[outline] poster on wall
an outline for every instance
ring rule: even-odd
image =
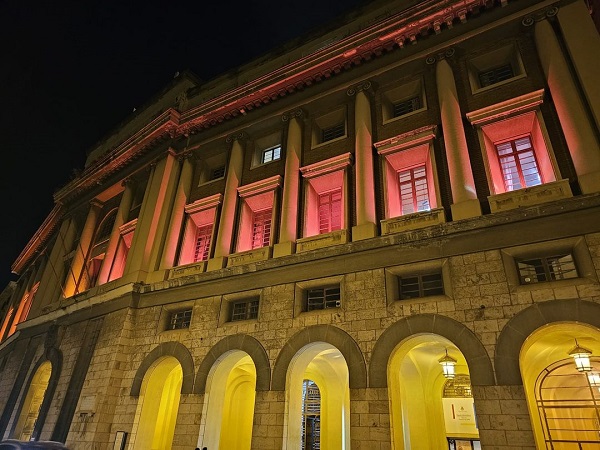
[[[459,436],[469,437],[478,436],[478,431],[473,400],[472,398],[442,398],[446,432],[447,435],[461,437]],[[469,444],[469,449],[471,448]]]

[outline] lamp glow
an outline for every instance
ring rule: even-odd
[[[588,374],[587,372],[588,381],[591,387],[600,387],[600,373],[596,372],[589,372]]]
[[[590,361],[590,357],[592,354],[592,352],[586,348],[580,347],[576,339],[575,341],[576,346],[569,352],[569,356],[573,357],[576,365],[577,370],[581,372],[590,372],[592,369]]]
[[[449,356],[446,348],[446,353],[444,357],[443,357],[438,361],[442,367],[444,377],[448,379],[453,379],[455,376],[455,367],[457,360]]]

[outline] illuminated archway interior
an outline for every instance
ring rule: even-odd
[[[16,439],[27,441],[31,439],[38,416],[40,408],[44,398],[49,382],[52,370],[51,362],[47,361],[39,366],[29,386],[13,435]]]
[[[600,377],[600,331],[592,327],[575,323],[561,323],[543,327],[537,330],[526,339],[520,354],[520,367],[537,448],[569,449],[577,447],[580,443],[586,448],[595,448],[600,445],[600,394],[599,389],[600,379],[594,377]],[[578,372],[573,358],[568,354],[575,346],[575,338],[578,345],[590,351],[591,370],[586,372]]]
[[[134,450],[171,450],[180,400],[181,387],[183,380],[183,372],[179,361],[172,357],[164,357],[148,370],[143,380],[136,417],[140,417],[134,444]]]
[[[479,446],[477,429],[472,396],[468,387],[462,386],[469,378],[469,372],[465,357],[452,342],[440,336],[431,334],[422,334],[408,339],[399,344],[392,353],[388,364],[388,387],[390,400],[391,426],[393,448],[397,450],[416,450],[449,449],[449,438],[453,446],[460,441],[472,441],[475,448]],[[439,360],[447,354],[456,360],[455,369],[456,375],[454,379],[447,379],[444,375]],[[460,395],[448,395],[455,381],[461,380]]]
[[[253,361],[247,353],[239,350],[234,350],[223,355],[213,366],[207,380],[207,395],[205,399],[205,410],[203,415],[206,419],[202,441],[198,443],[200,448],[205,447],[209,449],[245,450],[251,449],[252,432],[256,387],[256,369]]]
[[[321,449],[350,449],[349,375],[346,360],[338,349],[327,343],[320,342],[310,344],[304,347],[295,355],[288,370],[286,389],[287,414],[285,419],[284,448],[290,450],[302,449],[306,450]],[[314,439],[315,435],[308,436],[306,407],[311,410],[310,426],[319,426],[318,440]],[[320,397],[319,411],[316,410],[316,395],[317,389]],[[312,401],[312,406],[307,405],[306,401]],[[314,422],[318,413],[318,425]],[[307,441],[313,445],[305,447]],[[307,397],[307,388],[311,394]]]

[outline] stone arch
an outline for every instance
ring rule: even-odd
[[[377,341],[374,346],[369,367],[369,386],[374,388],[387,387],[387,372],[388,362],[391,354],[398,344],[408,337],[422,333],[432,333],[446,338],[455,344],[464,355],[468,364],[472,385],[495,385],[494,374],[489,356],[484,346],[471,330],[459,322],[447,317],[436,314],[420,314],[401,319],[387,328]]]
[[[268,391],[271,379],[271,370],[268,356],[265,349],[258,340],[251,336],[242,334],[237,334],[231,336],[225,337],[212,347],[201,363],[197,373],[194,385],[194,393],[199,394],[204,394],[206,389],[206,384],[209,373],[215,362],[225,353],[231,350],[240,350],[248,354],[253,360],[256,370],[256,391]]]
[[[309,344],[317,342],[323,342],[331,344],[339,350],[345,358],[349,374],[349,388],[367,388],[367,376],[365,359],[358,345],[350,335],[341,329],[330,325],[317,325],[308,327],[294,335],[285,345],[281,350],[275,363],[271,389],[277,391],[284,391],[286,386],[286,378],[289,364],[300,349]]]
[[[30,388],[32,381],[41,365],[49,360],[52,368],[51,373],[43,400],[41,404],[34,429],[31,436],[34,440],[38,440],[45,422],[61,374],[63,358],[61,350],[52,347],[47,349],[42,357],[40,357],[34,366],[24,386],[20,402],[10,431],[10,435],[14,434],[17,424],[17,420],[20,416],[24,405],[25,398]]]
[[[590,325],[600,329],[600,304],[578,299],[548,301],[534,304],[523,310],[509,320],[502,330],[498,338],[495,355],[495,367],[502,367],[502,371],[497,371],[497,380],[499,385],[522,385],[522,379],[519,364],[520,351],[526,338],[542,326],[557,322],[577,322]]]
[[[167,342],[159,345],[150,352],[144,359],[140,365],[135,375],[132,385],[130,395],[135,397],[139,396],[143,380],[148,370],[155,362],[161,358],[168,356],[176,358],[179,362],[182,368],[183,374],[183,378],[181,394],[191,394],[193,389],[194,375],[194,366],[193,359],[188,349],[180,343],[176,342]]]

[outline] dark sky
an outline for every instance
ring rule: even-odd
[[[320,28],[369,0],[320,1],[310,0],[284,2],[260,0],[239,2],[139,1],[90,0],[71,2],[0,0],[0,194],[4,202],[0,230],[0,292],[13,277],[10,273],[11,265],[53,207],[52,193],[67,183],[74,168],[82,169],[87,150],[131,113],[134,107],[142,105],[169,82],[177,71],[189,69],[202,79],[207,80],[265,53],[291,39]]]

